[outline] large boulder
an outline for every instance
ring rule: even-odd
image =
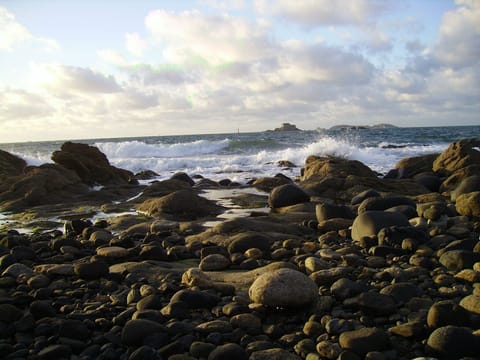
[[[292,184],[284,184],[273,189],[269,196],[268,203],[271,208],[278,208],[297,204],[307,202],[310,200],[310,196],[303,190],[297,186]]]
[[[76,173],[72,171],[55,164],[44,164],[37,167],[30,166],[25,169],[25,175],[19,178],[11,185],[7,191],[0,193],[0,209],[4,211],[20,211],[28,207],[39,205],[61,203],[71,201],[80,195],[85,195],[88,191],[88,187],[83,183]]]
[[[362,163],[356,160],[351,160],[335,157],[327,157],[309,156],[306,160],[303,176],[303,180],[306,180],[316,176],[324,177],[330,175],[344,178],[350,175],[354,175],[362,177],[376,177],[375,172]]]
[[[463,179],[457,187],[451,192],[450,196],[452,201],[454,201],[460,196],[463,194],[472,193],[470,192],[480,191],[480,175],[472,175],[474,176],[469,176]]]
[[[363,237],[370,237],[376,235],[383,228],[393,226],[406,227],[410,225],[408,219],[401,213],[396,212],[374,211],[367,211],[355,217],[352,227],[352,240],[359,241]]]
[[[23,174],[23,169],[27,166],[26,162],[22,159],[6,151],[0,150],[0,179],[12,176],[17,176]]]
[[[475,165],[480,163],[480,151],[477,149],[480,148],[480,140],[474,139],[467,139],[452,143],[446,150],[437,157],[433,163],[433,171],[438,172],[442,172],[450,174],[460,169],[470,165]]]
[[[414,208],[416,207],[416,203],[411,199],[407,197],[403,196],[390,196],[388,197],[373,197],[365,199],[358,207],[358,214],[362,213],[366,211],[379,210],[385,210],[394,207],[402,205],[406,205],[410,206]]]
[[[459,359],[465,357],[471,357],[476,358],[480,352],[480,336],[472,333],[471,329],[464,327],[460,327],[449,325],[447,326],[441,327],[432,332],[427,341],[427,349],[435,355],[450,359]]]
[[[97,148],[86,144],[67,142],[62,145],[61,151],[55,151],[52,155],[52,160],[58,164],[77,173],[84,183],[91,185],[101,184],[99,185],[127,184],[135,175],[127,170],[117,168],[111,165],[105,155]]]
[[[397,178],[410,178],[414,176],[423,172],[431,172],[434,160],[440,155],[438,154],[430,154],[414,157],[405,158],[401,160],[394,166],[397,171]]]
[[[480,191],[473,192],[460,195],[456,200],[456,208],[457,212],[461,215],[473,217],[480,217]]]
[[[267,272],[259,276],[253,283],[249,289],[249,294],[250,298],[253,302],[262,304],[266,306],[275,307],[302,307],[313,303],[318,296],[318,289],[314,281],[303,273],[296,270],[285,268]]]
[[[150,216],[159,218],[166,217],[173,215],[183,219],[195,219],[207,216],[220,214],[223,210],[223,207],[217,205],[213,202],[198,195],[192,190],[180,190],[159,198],[149,199],[138,205],[137,210]]]

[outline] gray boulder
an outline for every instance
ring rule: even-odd
[[[368,211],[361,214],[356,217],[352,226],[352,240],[358,241],[365,236],[369,237],[376,235],[383,228],[393,226],[406,227],[410,225],[407,218],[403,214],[395,212],[373,211]]]

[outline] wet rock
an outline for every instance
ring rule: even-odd
[[[133,174],[129,171],[117,168],[111,165],[105,155],[96,147],[78,143],[66,142],[62,146],[60,151],[55,151],[52,155],[52,160],[56,163],[61,165],[67,169],[73,170],[81,178],[83,182],[89,185],[102,184],[100,185],[123,184],[129,184],[129,179],[133,178]]]
[[[427,349],[436,355],[448,358],[459,358],[471,356],[472,357],[476,357],[480,352],[480,336],[472,334],[472,331],[468,328],[448,325],[448,326],[441,327],[432,332],[427,341]]]
[[[363,177],[376,177],[376,174],[372,170],[362,163],[358,161],[334,157],[327,157],[309,156],[305,162],[305,167],[303,175],[303,180],[307,180],[314,177],[325,177],[329,175],[332,175],[336,177],[346,177],[349,175],[355,175]]]
[[[349,331],[342,333],[339,338],[339,343],[342,348],[353,352],[359,355],[364,355],[369,352],[374,351],[381,351],[388,348],[390,344],[388,335],[382,330],[378,328],[370,328],[364,327],[357,330]]]
[[[183,172],[177,172],[170,178],[173,180],[177,180],[182,181],[190,185],[191,186],[195,185],[195,183],[193,179],[187,174]]]
[[[278,208],[297,204],[307,202],[310,200],[310,196],[303,190],[297,186],[292,184],[285,184],[274,188],[270,193],[268,201],[268,205],[272,208]]]
[[[249,290],[250,299],[254,302],[273,307],[297,307],[311,304],[317,298],[318,289],[314,282],[304,274],[298,271],[290,269],[278,269],[261,275],[254,281]]]

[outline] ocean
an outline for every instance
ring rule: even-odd
[[[402,158],[443,152],[450,143],[465,138],[480,138],[480,126],[452,126],[448,127],[391,128],[348,129],[282,132],[267,132],[220,134],[168,136],[79,140],[74,141],[96,146],[105,154],[113,165],[136,173],[145,170],[152,170],[159,174],[158,179],[167,179],[176,172],[182,171],[192,176],[199,175],[217,181],[224,179],[245,183],[254,178],[265,176],[272,176],[280,172],[291,177],[299,176],[301,168],[309,155],[333,155],[360,161],[381,174],[386,174]],[[33,142],[0,144],[0,149],[10,152],[25,159],[29,165],[39,165],[43,163],[52,162],[50,158],[53,151],[58,150],[65,141]],[[282,160],[290,161],[295,167],[279,167],[278,162]]]

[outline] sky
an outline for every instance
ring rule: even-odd
[[[367,125],[386,123],[407,127],[415,126],[480,125],[480,0],[230,0],[153,1],[91,0],[0,0],[0,142],[55,140],[263,131],[289,121],[301,129],[328,128],[338,124]]]

